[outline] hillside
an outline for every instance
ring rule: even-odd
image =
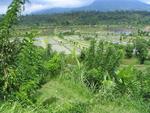
[[[150,16],[149,12],[143,11],[123,11],[105,12],[91,11],[87,12],[82,11],[78,12],[69,13],[55,14],[51,14],[45,15],[47,14],[36,15],[32,15],[22,16],[21,21],[20,19],[20,24],[23,25],[59,25],[99,25],[104,24],[108,25],[113,24],[124,24],[137,25],[137,24],[141,25],[150,24]]]
[[[122,98],[117,100],[114,102],[108,101],[101,99],[102,100],[97,100],[97,98],[102,98],[101,95],[95,95],[90,92],[84,85],[77,83],[71,80],[57,79],[53,80],[52,80],[43,86],[38,92],[38,94],[40,94],[39,98],[36,104],[41,107],[37,108],[30,107],[24,108],[18,103],[17,102],[13,104],[9,103],[9,102],[4,104],[0,104],[0,112],[3,113],[100,113],[141,113],[146,111],[139,108],[143,106],[140,105],[140,103],[130,100],[131,101]],[[122,101],[122,104],[119,104],[119,101]],[[43,107],[41,106],[43,105],[46,107]],[[127,104],[128,106],[125,105]]]

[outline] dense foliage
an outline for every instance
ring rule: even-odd
[[[20,14],[20,12],[25,1],[19,0],[21,1],[15,0],[14,0],[10,6],[1,24],[0,33],[0,77],[1,75],[0,82],[0,95],[1,99],[8,99],[10,98],[14,100],[20,100],[25,103],[30,103],[30,104],[35,101],[34,98],[35,90],[37,90],[44,82],[43,78],[45,77],[46,79],[46,71],[44,74],[43,70],[45,70],[48,68],[48,72],[49,68],[54,70],[49,70],[53,72],[57,71],[57,75],[58,73],[60,68],[58,67],[61,63],[61,60],[59,56],[57,59],[56,55],[51,56],[47,54],[48,50],[44,50],[37,47],[32,43],[34,43],[35,33],[26,33],[23,39],[20,39],[16,37],[12,37],[11,34],[13,30],[12,29],[13,25],[15,24],[18,19],[18,17]],[[45,68],[43,62],[45,62],[45,60],[48,60],[52,62],[53,63],[57,62],[56,63],[53,68],[52,66]],[[47,59],[42,59],[42,57],[48,57]]]
[[[86,78],[88,83],[90,84],[100,86],[98,85],[103,84],[104,81],[113,81],[117,83],[119,82],[119,80],[116,75],[115,72],[118,68],[120,64],[120,61],[123,56],[123,51],[120,49],[116,47],[112,44],[106,43],[108,42],[101,41],[97,44],[95,40],[93,40],[92,42],[91,40],[91,44],[88,50],[84,53],[85,55],[84,61],[85,66],[87,69]]]
[[[106,12],[102,12],[90,11],[88,12],[76,12],[68,13],[58,14],[40,15],[29,15],[23,16],[20,22],[20,24],[25,25],[38,25],[36,26],[43,25],[79,25],[115,25],[145,25],[150,24],[150,17],[149,12],[139,11],[124,11]]]
[[[128,44],[125,49],[126,53],[126,57],[128,58],[132,58],[133,54],[134,46],[132,44]]]
[[[146,40],[142,38],[137,38],[135,42],[136,54],[137,55],[139,59],[141,64],[144,64],[144,62],[146,59],[148,55],[148,45]]]
[[[11,35],[12,28],[14,24],[18,19],[18,17],[20,14],[20,12],[25,1],[23,0],[14,0],[9,7],[8,11],[0,25],[0,77],[1,75],[0,84],[1,85],[0,88],[1,98],[5,98],[5,97],[8,92],[9,76],[9,69],[14,66],[15,59],[17,54],[19,50],[19,49],[16,43],[10,39]]]

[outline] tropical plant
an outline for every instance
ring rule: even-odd
[[[0,24],[0,77],[1,75],[0,84],[0,93],[2,98],[6,98],[7,92],[8,94],[8,90],[9,78],[10,78],[9,73],[9,69],[14,66],[16,55],[17,55],[20,48],[17,47],[18,43],[15,43],[15,41],[13,41],[11,34],[13,25],[15,24],[18,19],[18,18],[20,15],[21,9],[22,11],[22,6],[25,2],[25,0],[13,0],[10,6],[9,7],[7,12],[3,19],[3,20]]]
[[[62,61],[62,56],[59,54],[55,54],[51,57],[53,58],[51,58],[47,61],[45,61],[44,66],[48,73],[47,73],[50,77],[50,75],[54,77],[59,74],[60,70],[61,72],[62,65],[61,67],[62,63],[61,65]]]
[[[148,48],[147,41],[143,38],[137,38],[135,41],[136,54],[139,59],[140,63],[140,64],[144,64],[145,61],[148,55]]]
[[[134,46],[131,44],[127,44],[125,49],[126,53],[126,57],[128,58],[132,58],[133,54],[133,52]]]
[[[119,89],[117,90],[120,90],[122,94],[127,94],[127,95],[136,97],[140,95],[141,87],[140,89],[141,85],[139,81],[138,82],[138,77],[140,73],[133,67],[131,66],[129,66],[118,70],[117,72],[117,76],[119,77],[121,81],[119,85],[118,84]]]
[[[97,84],[97,81],[99,81],[99,85],[103,83],[101,82],[104,80],[114,80],[117,84],[119,81],[115,73],[120,64],[120,61],[123,56],[123,52],[122,49],[117,48],[112,44],[102,41],[101,41],[97,44],[95,40],[94,40],[90,42],[92,43],[91,44],[89,48],[85,53],[85,60],[83,61],[86,67],[87,71],[85,75],[87,75],[87,79],[92,81],[88,81],[88,82],[93,84],[94,83],[93,80],[95,80],[95,84]],[[97,74],[95,73],[96,71],[97,73]],[[90,76],[90,80],[89,78]]]

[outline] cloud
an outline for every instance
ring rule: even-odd
[[[12,1],[13,0],[0,0],[0,14],[4,14],[7,10],[8,6]]]
[[[31,3],[26,3],[25,8],[24,14],[28,14],[33,12],[46,9],[55,8],[73,8],[85,6],[90,4],[94,2],[95,1],[97,0],[29,0],[30,2]],[[11,0],[0,0],[0,14],[5,13],[7,10],[8,5],[13,1]],[[150,0],[136,0],[134,1],[138,1],[148,4],[150,4]]]
[[[33,0],[32,0],[30,4],[26,4],[26,8],[25,13],[29,13],[40,10],[54,8],[58,7],[61,8],[73,8],[80,7],[91,4],[91,3],[95,1],[96,0],[35,0],[37,1]]]
[[[7,8],[6,4],[5,6],[0,6],[0,14],[4,14],[6,12]]]
[[[150,0],[138,0],[140,1],[147,4],[150,4]]]
[[[45,9],[56,8],[56,7],[63,8],[73,8],[85,6],[90,4],[94,2],[96,0],[29,0],[30,2],[31,3],[26,3],[25,8],[25,9],[24,13],[28,13],[28,14],[33,12]],[[12,0],[1,0],[0,3],[0,13],[5,13],[9,4],[10,4]]]

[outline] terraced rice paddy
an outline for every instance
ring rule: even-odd
[[[72,50],[74,50],[75,49],[77,54],[79,54],[81,50],[79,47],[77,47],[74,45],[65,40],[61,39],[57,37],[51,37],[53,38],[45,37],[39,37],[41,38],[36,38],[35,42],[34,43],[35,45],[40,46],[44,48],[47,48],[45,47],[49,44],[51,44],[52,48],[52,50],[59,52],[64,52],[66,54],[71,54]]]
[[[68,29],[69,30],[65,30],[61,28],[60,28],[55,31],[57,33],[53,33],[56,35],[52,35],[48,36],[49,35],[43,36],[36,38],[35,45],[40,46],[44,48],[46,48],[48,44],[51,44],[53,50],[59,52],[64,52],[65,54],[69,54],[75,49],[77,54],[80,54],[81,50],[85,48],[89,47],[91,38],[92,39],[96,39],[97,41],[102,40],[104,40],[108,42],[116,44],[120,44],[125,45],[129,43],[129,41],[134,37],[130,37],[130,35],[128,34],[135,32],[129,29],[125,30],[123,28],[120,30],[117,29],[113,30],[109,30],[103,29],[103,30],[99,28],[91,28],[87,29],[87,31],[83,29],[75,28],[74,27],[74,31],[73,35],[63,35],[63,37],[60,37],[59,34],[62,33],[62,34],[67,32],[68,33],[73,32]],[[123,33],[125,36],[126,37],[121,40]]]

